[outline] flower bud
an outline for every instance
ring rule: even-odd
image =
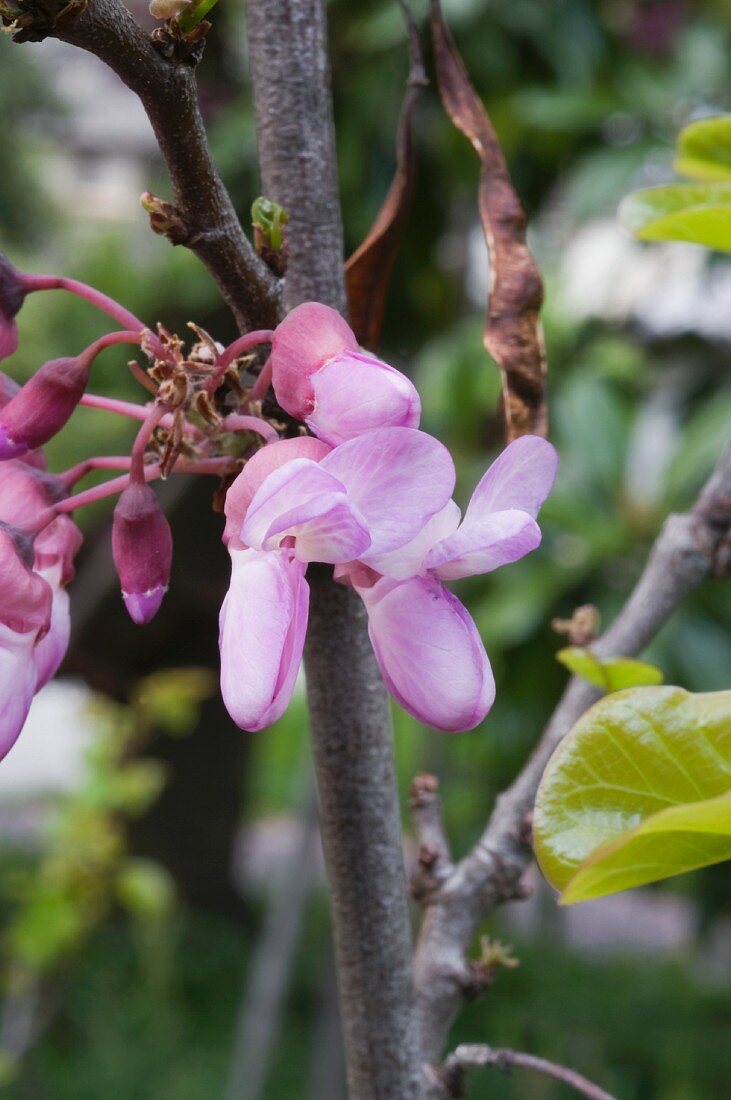
[[[292,311],[276,328],[272,341],[272,379],[277,400],[284,410],[305,422],[318,438],[334,446],[381,427],[418,427],[421,409],[418,392],[406,376],[375,357],[360,351],[354,334],[337,311],[318,303],[305,303]]]
[[[130,616],[135,623],[143,624],[152,620],[157,612],[168,586],[172,559],[172,536],[170,527],[153,491],[146,483],[133,481],[122,494],[115,509],[112,533],[112,548],[114,560],[121,584],[123,600]]]
[[[0,460],[16,458],[48,442],[66,423],[77,406],[88,381],[91,360],[82,356],[75,358],[64,358],[53,360],[43,365],[35,374],[0,411]]]
[[[27,291],[20,276],[1,252],[0,255],[0,360],[10,356],[16,350],[18,341],[17,326],[14,319],[23,304]]]

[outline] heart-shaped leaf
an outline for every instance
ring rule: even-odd
[[[679,173],[692,179],[708,181],[718,181],[731,180],[731,115],[721,115],[696,121],[687,126],[679,136],[677,144],[677,156],[674,166]]]
[[[606,696],[584,714],[553,755],[539,788],[534,815],[534,843],[539,864],[549,882],[564,892],[562,899],[567,903],[599,896],[703,866],[731,856],[727,805],[731,792],[731,691],[694,695],[674,687],[633,688]]]
[[[556,658],[567,668],[604,692],[609,693],[632,687],[662,684],[663,674],[660,669],[649,663],[621,656],[600,657],[589,648],[578,646],[569,646],[557,652]]]
[[[637,237],[644,240],[676,240],[696,243],[724,251],[731,251],[731,182],[725,183],[681,183],[641,190],[629,195],[620,206],[620,220]]]

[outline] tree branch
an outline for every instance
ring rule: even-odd
[[[427,910],[415,953],[415,980],[417,992],[417,1015],[425,1060],[435,1065],[440,1059],[452,1021],[461,1006],[468,967],[467,953],[479,925],[500,902],[525,895],[519,880],[532,859],[530,819],[537,788],[549,758],[566,733],[599,695],[587,682],[572,678],[530,759],[510,788],[500,795],[481,839],[441,885]],[[706,576],[727,575],[731,564],[731,448],[724,455],[689,513],[669,516],[655,543],[643,572],[615,623],[591,646],[598,655],[636,655],[643,650],[686,597]]]
[[[193,59],[166,58],[119,0],[92,0],[73,21],[57,25],[55,17],[64,6],[64,0],[24,0],[25,11],[16,39],[37,41],[52,36],[88,51],[107,64],[142,101],[168,168],[180,222],[177,240],[195,252],[211,273],[242,330],[272,326],[278,308],[278,283],[257,255],[241,227],[229,195],[213,162],[199,107]]]
[[[363,604],[353,592],[333,582],[330,569],[312,566],[307,574],[311,585],[310,619],[305,659],[323,844],[330,889],[350,1100],[416,1100],[422,1093],[412,998],[410,933],[388,699],[370,646]],[[345,311],[342,228],[336,176],[324,0],[248,0],[248,20],[252,79],[264,191],[288,210],[289,261],[283,290],[286,309],[311,298]]]
[[[448,1097],[462,1097],[465,1093],[467,1070],[483,1068],[495,1068],[507,1074],[516,1068],[529,1070],[561,1082],[589,1100],[615,1100],[610,1094],[571,1069],[533,1055],[508,1049],[493,1048],[486,1045],[468,1044],[458,1046],[454,1053],[450,1055],[440,1069],[432,1072],[435,1092]]]

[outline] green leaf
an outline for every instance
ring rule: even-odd
[[[696,121],[687,126],[679,136],[677,144],[677,156],[674,166],[679,173],[693,179],[708,181],[718,181],[731,180],[731,115],[722,115]]]
[[[672,807],[652,815],[634,829],[603,845],[584,861],[562,894],[560,904],[570,904],[599,897],[731,858],[731,791],[716,798]]]
[[[731,856],[726,826],[728,808],[718,807],[718,826],[710,830],[717,809],[709,804],[731,794],[731,691],[694,695],[675,687],[641,687],[610,694],[585,713],[557,749],[547,767],[537,794],[534,818],[534,840],[537,859],[547,880],[562,892],[564,902],[583,900],[687,871]],[[663,818],[672,808],[678,813]],[[697,816],[699,827],[690,826]]]
[[[627,197],[620,206],[619,216],[624,225],[637,237],[644,240],[675,240],[696,243],[724,251],[731,251],[731,183],[706,183],[690,184],[680,183],[637,191]]]
[[[606,693],[615,692],[626,688],[661,684],[663,680],[663,672],[652,664],[621,656],[600,657],[587,647],[571,646],[558,651],[556,655],[557,660],[572,672]]]

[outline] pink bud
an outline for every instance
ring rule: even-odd
[[[358,344],[353,332],[338,312],[320,303],[308,302],[293,309],[277,327],[272,338],[272,372],[274,389],[281,407],[302,421],[312,412],[315,402],[311,376],[329,360],[347,350],[358,351]]]
[[[27,291],[21,278],[3,254],[0,253],[0,360],[12,355],[17,347],[18,339],[17,326],[14,319],[23,304]]]
[[[360,351],[354,334],[337,311],[318,303],[305,303],[292,311],[275,330],[272,342],[272,380],[277,399],[284,410],[304,421],[317,437],[330,445],[335,446],[381,427],[418,428],[421,410],[418,393],[409,379],[399,371],[371,355]]]
[[[134,481],[123,492],[115,509],[112,533],[112,546],[113,556],[122,587],[122,595],[128,612],[135,623],[143,624],[152,620],[157,612],[168,586],[172,559],[172,536],[169,524],[152,490],[146,483]]]
[[[77,406],[88,381],[91,359],[83,355],[76,358],[64,358],[53,360],[43,365],[0,412],[0,459],[16,458],[48,442],[66,423]]]

